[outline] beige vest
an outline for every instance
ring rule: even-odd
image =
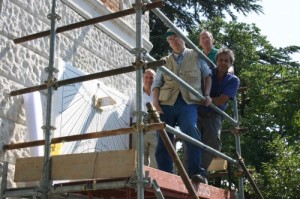
[[[199,60],[197,53],[190,49],[186,49],[183,61],[181,65],[182,66],[178,66],[172,55],[163,58],[166,62],[165,66],[176,75],[179,77],[200,93],[202,93],[201,88],[201,72],[198,64]],[[180,91],[183,98],[188,104],[199,103],[201,100],[186,90],[170,77],[163,72],[164,81],[164,85],[160,89],[160,93],[159,98],[160,104],[165,105],[174,105]]]

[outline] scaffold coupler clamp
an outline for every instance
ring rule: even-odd
[[[56,13],[52,14],[54,13],[51,13],[47,15],[47,19],[51,20],[53,18],[58,20],[58,22],[61,18],[61,16]]]
[[[150,177],[149,176],[149,171],[145,171],[145,175],[142,180],[143,183],[145,187],[151,187],[152,181]],[[136,188],[137,186],[135,185],[139,183],[137,176],[133,176],[135,177],[131,177],[128,183],[128,186],[132,188]]]
[[[56,127],[50,125],[50,126],[45,125],[41,127],[43,130],[56,130]]]
[[[137,53],[141,53],[141,58],[144,62],[146,60],[147,54],[147,50],[144,48],[132,48],[134,49],[130,50],[130,53],[134,54],[136,57],[140,55]]]
[[[244,173],[242,166],[245,165],[245,164],[243,159],[238,152],[236,152],[237,160],[237,164],[238,162],[237,167],[238,171]]]
[[[239,135],[240,134],[239,131],[239,126],[234,126],[236,127],[233,127],[230,129],[231,133],[235,135]]]
[[[139,2],[132,4],[132,7],[136,9],[137,10],[141,10],[143,15],[144,15],[144,14],[147,10],[147,6],[146,8],[147,3]]]
[[[147,121],[147,113],[143,111],[137,112],[139,111],[136,111],[132,113],[134,114],[132,115],[136,116],[140,114],[142,118],[142,119],[140,124],[137,123],[139,122],[134,123],[132,126],[132,127],[136,132],[138,128],[138,124],[139,125],[139,129],[140,129],[144,130],[146,127],[148,122]]]
[[[147,63],[143,61],[139,61],[141,62],[138,64],[136,62],[132,63],[132,65],[135,69],[136,70],[140,69],[141,68],[143,72],[144,74],[144,72],[147,68]]]
[[[94,179],[93,181],[89,181],[85,183],[87,184],[84,184],[83,189],[85,191],[89,191],[94,190],[94,186],[96,182]]]
[[[50,77],[48,80],[44,82],[46,84],[47,88],[50,88],[51,87],[55,90],[57,90],[59,86],[58,83],[57,79],[55,78],[51,79]]]
[[[46,69],[45,67],[45,72],[49,73],[53,73],[51,72],[56,73],[60,72],[59,71],[57,68],[51,67],[47,67]]]
[[[248,128],[245,128],[244,126],[244,128],[237,126],[230,129],[230,130],[232,134],[236,135],[240,135],[244,133],[247,133],[248,132]]]

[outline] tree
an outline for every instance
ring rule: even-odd
[[[240,97],[239,112],[244,114],[240,116],[240,126],[244,126],[249,128],[249,133],[242,136],[242,154],[247,165],[255,169],[255,178],[259,183],[260,187],[267,198],[281,198],[286,198],[286,192],[276,192],[276,188],[292,190],[286,187],[292,185],[288,182],[294,182],[299,180],[299,170],[293,165],[300,165],[299,158],[300,118],[300,64],[291,60],[290,55],[300,51],[300,46],[290,46],[283,48],[275,48],[267,41],[266,37],[261,35],[259,29],[253,24],[238,23],[237,21],[227,22],[220,18],[215,18],[214,20],[206,21],[201,21],[201,26],[193,30],[193,34],[189,35],[191,40],[198,44],[198,36],[200,29],[209,29],[214,35],[216,47],[227,47],[233,50],[236,56],[236,60],[234,64],[236,74],[241,80],[241,86],[247,87],[247,100],[241,101]],[[235,157],[234,139],[227,137],[222,137],[223,150],[232,157]],[[279,173],[280,177],[285,182],[282,182],[270,174],[276,171]],[[251,189],[245,189],[250,191],[247,193],[247,198],[254,198]],[[279,168],[284,164],[285,157],[289,158],[284,169]],[[297,189],[293,189],[289,196],[293,196],[297,193]],[[279,146],[283,142],[285,147],[274,147],[276,142]],[[297,158],[289,153],[298,151]],[[224,128],[229,128],[229,123],[225,121]],[[287,171],[293,170],[293,175],[289,175]],[[272,185],[266,186],[270,181]]]
[[[299,168],[300,162],[300,145],[299,140],[294,146],[290,146],[285,138],[279,136],[267,144],[268,146],[270,154],[273,158],[268,163],[263,163],[262,168],[262,175],[266,177],[261,179],[262,183],[262,186],[264,186],[264,193],[267,198],[272,198],[277,199],[284,198],[291,199],[299,197],[300,191],[300,172]]]
[[[242,155],[247,166],[255,169],[254,176],[265,198],[292,198],[299,195],[299,188],[297,184],[299,180],[299,164],[300,110],[300,67],[299,63],[292,61],[290,55],[300,51],[300,46],[291,46],[280,48],[273,47],[265,36],[261,35],[260,30],[253,24],[237,23],[233,10],[246,14],[252,11],[261,12],[261,7],[257,5],[255,0],[223,1],[173,1],[165,1],[166,5],[162,10],[165,15],[179,27],[187,31],[191,40],[198,45],[198,35],[200,30],[207,29],[212,32],[216,41],[216,47],[227,47],[233,50],[236,56],[235,71],[241,80],[241,86],[247,87],[246,98],[239,97],[240,126],[249,127],[249,133],[242,136]],[[151,53],[154,57],[159,58],[166,54],[168,45],[164,37],[167,27],[151,13],[150,18],[150,40],[155,45]],[[229,137],[222,137],[223,149],[230,157],[235,157],[234,139]],[[246,186],[246,198],[255,198],[253,191]],[[226,12],[234,20],[226,23],[223,19]],[[229,128],[230,124],[225,121],[224,129]],[[288,195],[284,190],[278,192],[278,188],[288,190]],[[273,172],[277,174],[273,180]],[[200,16],[207,20],[200,20]]]
[[[165,6],[161,10],[168,18],[180,28],[187,31],[190,34],[194,28],[197,27],[200,22],[200,17],[211,19],[217,16],[224,18],[227,13],[233,19],[237,19],[233,11],[235,11],[238,13],[242,13],[245,15],[250,12],[262,13],[262,7],[256,3],[260,0],[220,0],[216,1],[198,0],[165,0]],[[168,51],[166,40],[164,34],[168,28],[164,24],[154,13],[150,12],[150,40],[154,46],[153,50],[151,52],[152,56],[158,59],[165,55]]]

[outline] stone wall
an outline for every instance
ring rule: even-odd
[[[4,144],[28,141],[25,113],[23,105],[24,101],[21,95],[12,97],[8,94],[12,91],[27,87],[39,85],[46,81],[48,73],[44,69],[48,67],[49,51],[49,37],[45,37],[26,42],[19,44],[14,44],[13,39],[23,36],[50,29],[50,20],[46,17],[51,11],[52,1],[48,0],[2,0],[0,3],[0,61],[0,133],[0,161],[9,161],[8,187],[15,187],[16,185],[13,181],[14,165],[16,158],[29,156],[29,149],[11,150],[3,151],[2,148]],[[93,73],[131,65],[134,60],[134,55],[130,53],[130,49],[122,45],[111,36],[101,30],[98,26],[92,25],[85,27],[62,33],[57,35],[56,56],[61,58],[65,61],[70,63],[87,73]],[[107,85],[127,95],[135,88],[135,72],[126,74],[100,79]],[[57,24],[58,27],[69,24],[85,20],[79,13],[72,8],[64,1],[58,1],[56,11],[61,17]],[[149,28],[147,22],[149,16],[145,13],[142,27],[144,36],[149,37]],[[129,16],[122,19],[122,23],[128,24],[128,27],[134,28],[135,20],[135,16]],[[45,111],[47,91],[41,91],[43,109]],[[131,6],[132,0],[125,0],[122,7],[127,8]],[[82,2],[93,3],[101,4],[100,0],[82,0]],[[118,36],[118,31],[113,33]]]

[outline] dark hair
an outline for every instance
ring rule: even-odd
[[[227,48],[220,48],[217,53],[216,56],[216,60],[218,60],[218,58],[219,58],[221,54],[225,54],[229,55],[231,63],[232,65],[235,59],[235,56],[233,51]]]

